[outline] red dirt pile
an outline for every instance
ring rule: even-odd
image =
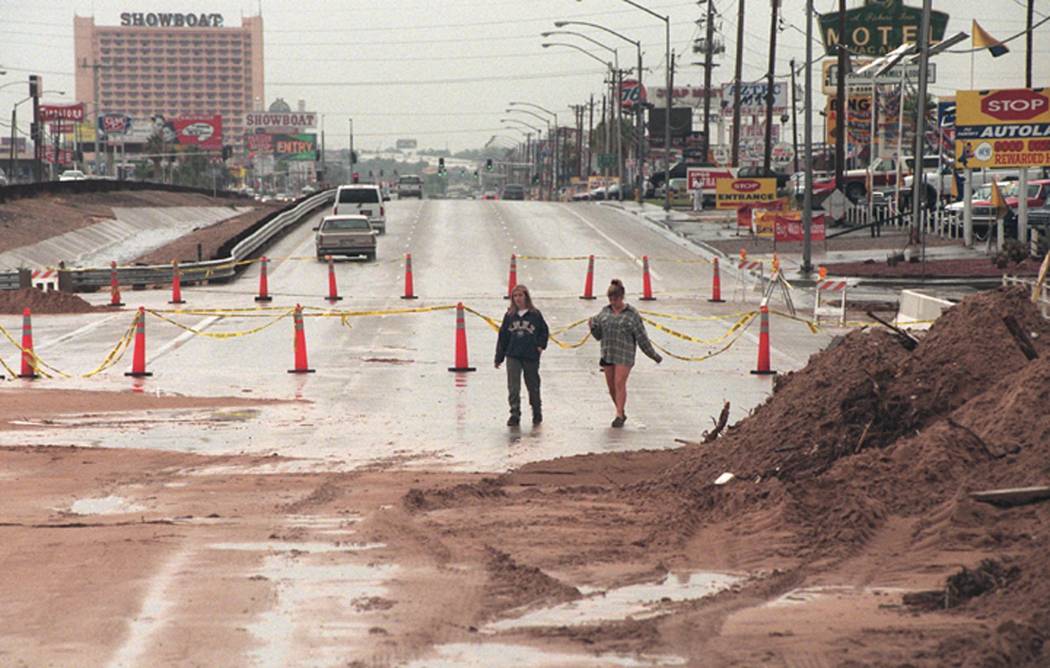
[[[1050,322],[1042,318],[1022,288],[1004,288],[976,295],[944,313],[913,353],[905,350],[894,337],[879,331],[856,331],[812,358],[806,368],[781,379],[769,400],[712,445],[687,447],[680,462],[635,490],[678,501],[647,541],[684,545],[697,526],[728,519],[742,527],[760,523],[790,537],[791,555],[809,564],[856,554],[890,517],[912,518],[917,524],[910,548],[990,552],[1007,559],[1017,573],[991,594],[977,595],[959,607],[990,620],[989,633],[944,641],[959,665],[1049,665],[1050,657],[1050,609],[1050,502],[1000,510],[970,499],[970,491],[1050,484]],[[1015,317],[1034,342],[1039,358],[1028,361],[1002,321],[1007,315]],[[712,483],[724,471],[737,477],[721,487]],[[933,655],[916,659],[937,663]]]
[[[33,314],[57,314],[86,313],[98,310],[105,310],[105,307],[97,307],[90,304],[81,298],[73,294],[55,291],[45,291],[33,288],[20,289],[22,290],[0,291],[0,313],[7,314],[22,314],[25,307],[30,308]]]

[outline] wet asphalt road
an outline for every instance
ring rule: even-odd
[[[42,427],[0,434],[0,444],[82,443],[88,445],[188,450],[205,453],[275,453],[307,460],[295,466],[330,469],[386,461],[400,465],[498,471],[532,460],[589,452],[674,447],[674,438],[697,438],[728,399],[733,403],[732,422],[767,396],[773,380],[748,374],[756,362],[758,321],[728,351],[700,363],[666,359],[659,367],[640,354],[629,385],[626,429],[609,428],[614,412],[598,367],[598,345],[591,340],[578,349],[549,348],[542,361],[545,424],[508,430],[504,371],[492,368],[495,333],[478,317],[466,315],[471,374],[453,374],[454,310],[348,318],[316,317],[322,310],[308,310],[305,328],[312,375],[287,374],[293,360],[292,321],[289,317],[258,333],[223,340],[197,336],[151,316],[147,318],[148,380],[125,379],[132,354],[98,377],[34,381],[41,386],[281,399],[291,401],[254,410],[178,411],[160,413],[152,423],[121,423],[110,416],[70,418],[77,430]],[[717,338],[758,301],[752,291],[749,305],[734,299],[736,278],[723,271],[723,304],[709,304],[711,269],[694,250],[627,213],[594,204],[429,200],[388,202],[388,234],[380,237],[378,262],[342,261],[335,263],[341,299],[333,308],[357,312],[447,306],[459,301],[495,319],[503,315],[510,255],[556,257],[600,255],[595,272],[595,294],[602,295],[611,278],[623,278],[635,307],[683,316],[724,316],[709,320],[659,320],[667,326],[699,338]],[[35,317],[34,330],[40,358],[59,369],[77,375],[96,368],[132,320],[132,310],[124,312]],[[327,266],[314,260],[313,232],[319,213],[269,249],[271,307],[327,307]],[[518,260],[518,282],[527,284],[553,330],[598,312],[605,300],[581,301],[585,260]],[[258,282],[258,265],[251,266],[235,283],[183,288],[187,309],[251,309]],[[809,355],[828,343],[829,334],[813,334],[801,323],[773,318],[773,366],[783,372],[802,366]],[[175,315],[177,322],[213,333],[242,331],[263,325],[281,310],[253,316]],[[679,340],[650,328],[651,339],[682,355],[699,356],[717,348]],[[126,291],[127,305],[169,310],[167,291]],[[655,302],[640,302],[642,254],[651,256]],[[413,254],[416,301],[402,301],[404,252]],[[0,323],[17,338],[22,319],[2,315]],[[580,326],[560,336],[568,343],[579,341],[586,329]],[[18,358],[6,342],[1,355],[12,366]],[[107,293],[86,296],[95,303],[108,302]]]

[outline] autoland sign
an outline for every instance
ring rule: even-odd
[[[845,44],[852,55],[882,56],[905,43],[917,42],[922,11],[920,7],[906,6],[902,0],[866,0],[864,6],[846,11],[846,32],[844,36],[839,35],[839,12],[825,14],[820,17],[820,31],[828,55],[836,55],[835,48],[840,42]],[[933,11],[931,17],[932,40],[936,42],[943,39],[949,18],[948,13]]]
[[[1027,89],[1021,88],[973,91],[957,91],[955,117],[955,153],[958,166],[965,169],[993,168],[1010,168],[1050,166],[1050,88]]]

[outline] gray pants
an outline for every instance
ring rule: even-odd
[[[534,414],[538,414],[541,410],[540,381],[539,369],[541,360],[532,360],[508,357],[506,363],[508,390],[508,397],[511,415],[517,417],[521,416],[521,378],[523,374],[529,397],[529,402]]]

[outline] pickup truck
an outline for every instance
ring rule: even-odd
[[[866,168],[846,170],[844,174],[844,193],[849,200],[855,203],[865,202],[867,198],[868,176],[870,171],[874,191],[885,191],[895,187],[897,180],[897,161],[886,158],[878,158]],[[833,174],[826,178],[814,180],[813,195],[818,200],[830,194],[835,188],[835,179]],[[937,170],[938,162],[937,156],[923,156],[924,170]],[[904,177],[912,173],[914,165],[914,158],[905,157],[901,170]],[[796,182],[796,196],[802,197],[801,182]]]

